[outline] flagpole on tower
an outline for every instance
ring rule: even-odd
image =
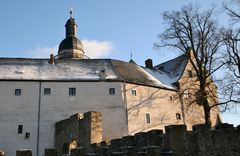
[[[71,6],[70,9],[70,18],[73,18],[73,6]]]

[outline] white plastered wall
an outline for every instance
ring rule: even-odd
[[[108,140],[114,138],[120,137],[126,134],[127,125],[126,122],[126,112],[123,101],[122,94],[122,87],[120,82],[41,82],[40,128],[39,143],[39,154],[43,155],[45,148],[54,148],[54,126],[55,122],[68,118],[72,115],[79,112],[98,111],[102,113],[103,119],[103,139]],[[38,110],[39,102],[39,92],[40,82],[17,82],[13,81],[9,82],[5,81],[0,81],[0,148],[4,150],[6,155],[14,156],[17,149],[27,148],[28,149],[32,149],[34,155],[36,155],[37,141]],[[76,88],[76,96],[69,96],[69,88]],[[23,125],[23,130],[24,134],[17,134],[17,125]],[[51,88],[51,95],[44,95],[43,92],[44,88]],[[22,90],[22,96],[15,96],[14,91],[18,88]],[[109,88],[115,88],[115,95],[109,95]],[[30,139],[25,139],[24,136],[25,132],[30,132]]]

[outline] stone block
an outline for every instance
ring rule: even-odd
[[[239,151],[239,147],[238,143],[239,143],[237,131],[234,129],[233,125],[229,124],[221,124],[217,126],[215,131],[211,131],[212,138],[211,138],[213,142],[213,148],[214,154],[219,155],[236,155],[236,152]]]
[[[138,132],[140,133],[136,133],[134,136],[134,139],[136,147],[138,152],[143,152],[143,147],[146,147],[147,145],[147,139],[148,137],[146,132]]]
[[[147,156],[160,156],[161,152],[161,151],[160,147],[156,146],[150,146],[146,147]]]
[[[98,156],[110,156],[111,154],[110,148],[105,146],[106,147],[99,147],[97,150],[97,152]]]
[[[192,126],[193,132],[201,132],[199,133],[205,132],[209,132],[210,131],[210,127],[208,125],[202,124],[197,124]]]
[[[240,131],[240,125],[238,125],[237,128],[238,131]]]
[[[166,140],[165,145],[166,149],[171,150],[177,153],[177,155],[181,156],[184,155],[188,155],[186,154],[188,151],[188,139],[187,134],[186,125],[170,125],[172,126],[167,126],[165,127],[166,135]]]
[[[57,149],[45,149],[44,156],[59,156],[59,154]]]
[[[106,141],[102,141],[100,144],[101,147],[103,147],[107,146],[107,142]]]
[[[87,149],[87,150],[91,150],[90,144],[99,143],[102,141],[102,118],[101,113],[97,112],[87,112],[83,114],[79,113],[72,115],[71,117],[58,122],[55,125],[55,146],[61,153],[68,154],[70,145],[75,146],[72,148],[79,147],[83,147]]]
[[[194,125],[193,127],[192,140],[191,144],[195,145],[194,146],[193,150],[192,148],[191,151],[193,153],[198,153],[196,154],[201,155],[210,156],[213,151],[213,143],[214,145],[212,138],[210,127],[204,124],[200,124],[198,125]]]
[[[230,131],[234,130],[233,124],[223,123],[221,124],[220,124],[216,126],[216,130],[229,131]]]
[[[125,146],[123,150],[124,152],[124,156],[137,156],[137,152],[135,147],[131,146]]]
[[[95,143],[93,144],[91,144],[88,151],[92,153],[96,153],[97,148],[99,145]]]
[[[21,149],[16,151],[16,156],[32,156],[32,151],[28,149]]]
[[[70,152],[71,156],[85,156],[86,154],[86,149],[85,148],[77,147],[79,148],[72,149]]]
[[[134,137],[135,136],[126,136],[122,137],[122,138],[121,142],[122,146],[135,146]]]
[[[110,141],[111,143],[110,147],[113,152],[119,152],[120,151],[121,143],[122,143],[121,139],[114,139]]]
[[[148,139],[147,137],[148,142],[147,145],[150,146],[158,146],[162,147],[163,145],[163,131],[161,130],[152,130],[148,132],[147,133]]]

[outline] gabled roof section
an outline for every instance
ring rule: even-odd
[[[182,55],[178,57],[168,61],[155,66],[154,67],[155,70],[160,70],[158,71],[163,72],[169,76],[171,83],[174,83],[178,81],[181,77],[182,76],[188,62],[188,56],[185,54]]]
[[[133,83],[145,85],[156,87],[166,88],[169,89],[175,89],[170,83],[170,86],[169,86],[163,83],[158,79],[154,77],[151,73],[147,72],[146,71],[143,67],[137,65],[132,63],[129,63],[117,60],[112,60],[112,63],[115,70],[119,78],[121,78],[123,81]]]

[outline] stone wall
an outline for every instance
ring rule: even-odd
[[[117,155],[122,156],[171,156],[169,155],[179,156],[236,156],[240,155],[240,126],[234,128],[233,125],[227,124],[223,124],[218,126],[214,131],[204,125],[197,125],[193,126],[193,131],[187,131],[185,125],[178,125],[166,126],[165,129],[166,133],[164,134],[162,130],[153,130],[146,132],[142,132],[138,133],[133,136],[126,136],[120,139],[114,139],[107,143],[102,141],[100,144],[92,144],[90,149],[79,147],[72,150],[70,155],[73,156],[77,155],[78,156],[92,155],[105,156]],[[53,155],[51,152],[45,153],[45,156],[57,156],[56,153],[57,150],[52,149]]]
[[[72,148],[79,147],[83,147],[87,149],[89,149],[89,145],[94,143],[98,143],[102,141],[102,118],[101,113],[97,112],[88,112],[83,114],[79,113],[73,115],[69,118],[56,123],[55,126],[55,146],[61,153],[66,154],[70,152],[68,151]]]
[[[218,126],[217,126],[215,130],[210,130],[210,128],[203,125],[197,125],[193,126],[193,131],[186,131],[186,125],[178,125],[166,126],[165,128],[166,134],[161,130],[153,130],[146,132],[142,132],[138,133],[133,136],[126,136],[119,139],[115,139],[108,142],[103,141],[98,144],[91,144],[88,148],[78,147],[71,150],[69,156],[95,156],[93,155],[102,156],[240,156],[240,125],[237,127],[233,127],[233,125],[227,124],[223,124]],[[46,149],[44,156],[62,156],[58,149]],[[32,156],[31,150],[19,150],[16,152],[16,156]],[[0,155],[4,156],[4,151],[0,150]]]

